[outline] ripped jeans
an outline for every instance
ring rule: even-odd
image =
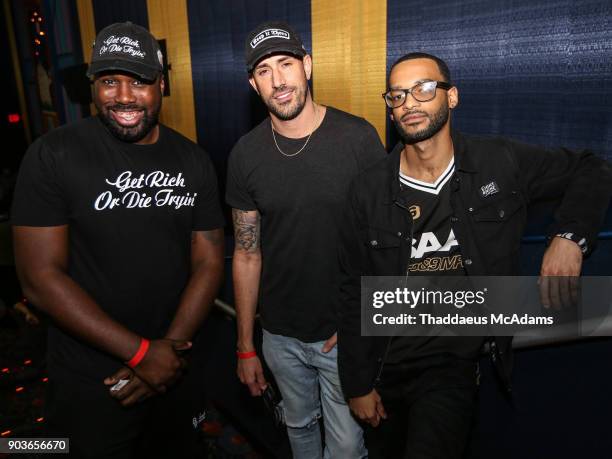
[[[315,459],[323,457],[337,459],[356,459],[367,458],[367,451],[364,444],[362,429],[352,416],[341,390],[337,365],[337,350],[335,346],[327,355],[321,351],[324,342],[306,343],[294,338],[273,334],[263,330],[263,353],[267,364],[274,375],[283,399],[283,407],[286,425],[294,459]],[[325,434],[325,450],[324,453],[318,420],[322,415]]]

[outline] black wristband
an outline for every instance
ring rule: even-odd
[[[584,255],[588,250],[588,246],[586,242],[586,238],[578,236],[574,233],[570,232],[566,232],[564,233],[558,233],[554,236],[563,238],[571,241],[577,244]]]

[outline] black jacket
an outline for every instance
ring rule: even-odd
[[[589,252],[595,247],[598,230],[604,218],[612,192],[612,180],[608,164],[589,152],[575,153],[565,149],[547,150],[507,139],[468,137],[452,132],[456,170],[451,180],[451,226],[460,246],[464,267],[468,275],[519,275],[519,250],[527,216],[527,206],[534,201],[561,199],[555,214],[555,223],[548,234],[571,232],[586,238]],[[339,256],[343,273],[338,335],[339,371],[345,395],[351,397],[366,395],[373,387],[382,362],[388,337],[362,337],[360,331],[360,276],[404,276],[409,262],[412,219],[405,203],[400,201],[399,168],[402,145],[398,145],[388,157],[356,177],[351,187],[339,247]],[[495,345],[502,362],[501,373],[507,380],[511,367],[511,338],[497,338]]]

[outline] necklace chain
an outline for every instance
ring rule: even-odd
[[[315,129],[317,120],[317,111],[315,106],[315,115],[314,120],[313,127],[304,144],[299,150],[294,153],[288,154],[282,151],[277,142],[274,128],[271,121],[271,126],[273,138],[275,145],[277,149],[283,156],[288,157],[292,157],[296,156],[303,151],[306,147]]]

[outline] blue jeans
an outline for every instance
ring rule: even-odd
[[[324,342],[306,343],[294,338],[273,334],[263,330],[263,352],[265,359],[275,378],[283,399],[283,408],[287,430],[294,459],[315,459],[323,457],[337,459],[356,459],[367,458],[367,452],[364,443],[362,430],[351,414],[342,392],[339,379],[337,363],[337,348],[335,347],[328,353],[321,352]],[[322,414],[325,434],[325,451],[323,452],[320,430],[318,421]]]

